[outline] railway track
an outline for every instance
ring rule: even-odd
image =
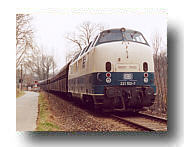
[[[140,113],[135,114],[130,116],[123,116],[116,114],[112,114],[111,117],[112,117],[120,122],[121,122],[127,125],[133,127],[131,128],[135,128],[140,131],[167,131],[167,120],[162,118],[160,118],[153,116],[148,115]]]
[[[165,118],[158,117],[151,115],[150,115],[143,113],[136,113],[140,116],[143,117],[157,121],[159,121],[159,122],[167,124],[167,119]]]

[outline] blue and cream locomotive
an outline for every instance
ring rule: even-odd
[[[100,33],[92,42],[73,58],[61,71],[57,76],[52,78],[48,80],[40,82],[40,86],[42,89],[49,90],[56,92],[60,92],[67,95],[69,97],[73,97],[73,99],[79,99],[86,105],[93,108],[97,109],[108,110],[137,111],[141,110],[143,107],[147,107],[152,105],[154,101],[156,93],[156,88],[154,84],[154,64],[153,59],[152,50],[142,34],[140,32],[128,29],[123,28],[119,29],[114,29],[106,30]],[[60,73],[65,73],[62,77]],[[45,86],[43,83],[45,82]],[[43,87],[47,87],[47,89]]]

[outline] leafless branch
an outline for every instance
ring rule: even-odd
[[[76,49],[75,49],[76,51],[81,50],[85,47],[89,45],[89,44],[100,31],[104,30],[104,26],[103,26],[99,24],[92,23],[88,21],[87,21],[83,23],[77,27],[77,31],[73,33],[68,33],[65,38],[71,42],[71,44],[73,44]],[[67,57],[72,56],[68,54]]]

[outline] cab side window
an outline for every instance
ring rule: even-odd
[[[84,53],[87,47],[85,47],[82,51],[80,56],[82,56]]]
[[[92,47],[96,46],[95,45],[96,39],[97,41],[98,36],[96,36],[92,44]]]
[[[85,51],[86,52],[89,50],[90,46],[92,43],[91,41]]]
[[[73,60],[72,62],[73,62],[77,59],[80,54],[79,52],[78,55],[77,53]]]

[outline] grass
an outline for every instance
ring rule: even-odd
[[[20,89],[17,88],[16,91],[16,98],[18,98],[24,95],[25,93],[25,92],[20,90]]]
[[[37,121],[37,126],[36,131],[59,131],[60,128],[50,120],[50,118],[52,115],[49,109],[49,103],[47,97],[44,93],[40,93],[38,103],[38,108],[39,106],[38,110],[39,110]]]

